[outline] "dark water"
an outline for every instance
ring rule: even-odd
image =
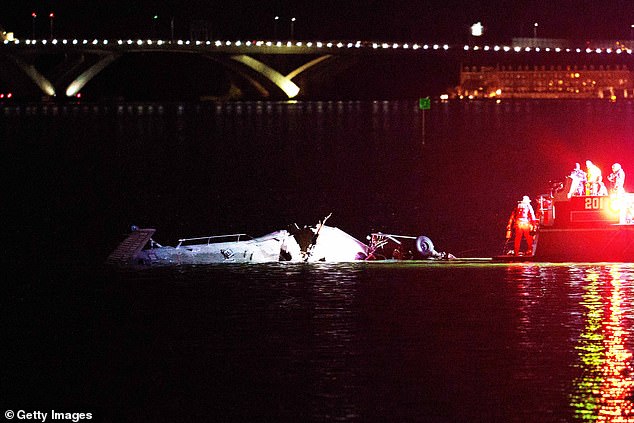
[[[575,161],[593,160],[606,170],[616,160],[627,170],[634,161],[634,103],[591,102],[435,103],[427,114],[424,144],[417,102],[354,102],[5,106],[0,117],[0,138],[4,153],[5,291],[3,298],[4,351],[1,406],[11,410],[90,412],[101,421],[311,421],[508,422],[628,421],[632,405],[631,355],[633,268],[628,264],[586,264],[378,263],[183,267],[119,273],[100,265],[131,224],[158,227],[156,240],[167,245],[179,237],[242,231],[257,235],[293,222],[312,224],[332,211],[330,223],[362,239],[373,230],[430,236],[438,248],[463,257],[485,257],[498,252],[509,209],[523,194],[534,195],[547,189],[547,182],[568,173]]]

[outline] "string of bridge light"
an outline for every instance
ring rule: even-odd
[[[174,41],[133,39],[111,41],[94,39],[90,40],[85,39],[81,40],[75,39],[32,40],[28,39],[24,40],[16,39],[12,40],[3,40],[5,45],[12,44],[17,45],[21,44],[30,45],[60,45],[107,46],[111,45],[126,46],[155,46],[206,47],[253,47],[338,49],[409,50],[439,50],[446,51],[452,49],[461,49],[465,51],[506,52],[552,52],[559,53],[632,54],[632,48],[573,48],[551,47],[527,47],[499,45],[469,46],[457,47],[446,44],[433,44],[374,42],[350,41],[346,42],[298,41],[223,41],[219,40],[213,41],[200,41],[180,40]]]
[[[586,49],[578,48],[545,47],[521,47],[517,46],[513,47],[507,46],[473,46],[473,47],[466,45],[462,48],[466,51],[472,50],[475,51],[481,50],[486,51],[493,51],[497,52],[501,51],[508,52],[512,51],[517,52],[554,52],[559,53],[564,52],[569,53],[573,52],[578,53],[593,53],[600,54],[605,53],[609,54],[613,53],[618,54],[624,53],[628,54],[632,54],[632,49],[626,48],[627,49],[617,48],[614,49],[610,48],[584,48]]]

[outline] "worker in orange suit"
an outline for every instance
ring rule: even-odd
[[[527,246],[527,250],[524,254],[532,255],[533,249],[533,237],[531,233],[537,222],[530,198],[527,196],[523,196],[523,200],[518,202],[517,206],[511,214],[507,227],[507,231],[510,231],[512,227],[515,231],[514,250],[514,255],[521,255],[520,247],[522,238],[526,238]]]

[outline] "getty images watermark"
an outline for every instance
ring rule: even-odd
[[[77,423],[83,420],[93,420],[93,414],[89,412],[61,412],[53,410],[44,412],[42,411],[31,411],[19,410],[14,412],[13,410],[6,410],[4,415],[7,420],[11,420],[15,419],[20,420],[34,420],[42,422],[51,421],[70,421]]]

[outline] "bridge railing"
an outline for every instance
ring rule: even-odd
[[[508,45],[498,44],[488,44],[474,45],[470,44],[406,43],[378,41],[344,40],[308,41],[254,40],[205,40],[121,39],[113,40],[103,39],[15,39],[3,41],[0,46],[15,48],[53,48],[57,47],[111,50],[150,50],[154,49],[161,50],[207,50],[219,52],[258,52],[276,54],[327,52],[386,51],[415,52],[435,51],[439,52],[454,51],[464,52],[553,53],[600,54],[632,54],[634,41],[628,43],[615,41],[612,46],[603,41],[600,46],[595,47],[588,45],[581,47],[571,47],[569,43],[564,43],[560,46],[553,45],[551,41],[543,46],[536,42],[527,45],[517,42]]]

